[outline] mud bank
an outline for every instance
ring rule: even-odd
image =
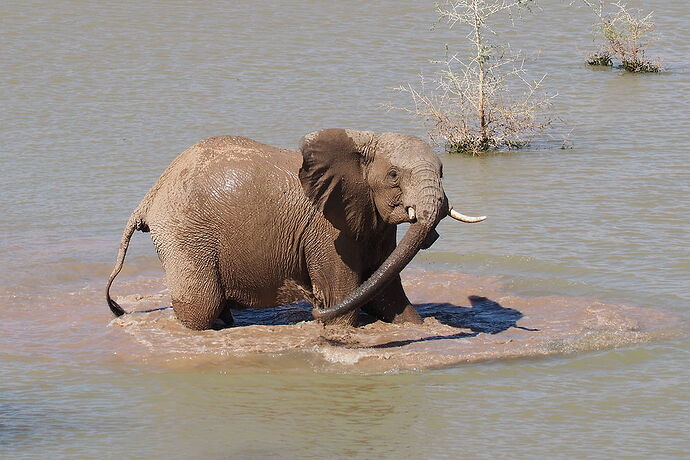
[[[175,318],[164,291],[152,294],[124,296],[117,300],[127,309],[138,311],[112,321],[109,328],[127,333],[134,348],[145,348],[145,353],[134,353],[145,360],[161,361],[173,365],[198,364],[224,362],[254,362],[262,355],[270,361],[300,355],[313,366],[322,369],[361,372],[381,372],[430,368],[489,360],[550,355],[595,350],[642,342],[670,334],[675,320],[668,312],[653,308],[603,303],[589,298],[542,297],[528,298],[505,294],[498,280],[453,273],[408,270],[404,278],[408,293],[425,321],[422,325],[396,325],[374,322],[358,328],[325,327],[312,320],[308,304],[283,306],[267,310],[239,310],[235,312],[237,326],[219,331],[191,331],[184,328]]]

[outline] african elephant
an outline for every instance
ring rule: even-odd
[[[461,221],[474,222],[484,219],[465,216],[451,209],[441,183],[442,163],[429,144],[412,135],[338,129],[327,129],[306,135],[300,142],[299,151],[275,148],[244,137],[224,136],[203,140],[176,157],[130,216],[123,233],[115,267],[106,286],[107,303],[116,317],[126,313],[110,296],[110,286],[122,267],[129,241],[135,229],[150,233],[165,272],[175,314],[186,327],[199,330],[232,325],[232,309],[247,307],[268,307],[307,299],[313,306],[313,316],[324,323],[357,325],[358,308],[384,322],[422,322],[403,290],[399,274],[419,250],[430,246],[438,236],[434,227],[448,214]],[[396,248],[396,225],[405,222],[412,223]]]

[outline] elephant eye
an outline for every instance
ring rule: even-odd
[[[388,177],[391,181],[395,182],[398,178],[398,174],[397,170],[393,169],[388,172]]]

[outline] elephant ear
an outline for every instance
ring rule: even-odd
[[[299,173],[300,180],[307,196],[332,224],[336,228],[357,239],[362,238],[376,223],[376,216],[370,188],[365,178],[365,167],[371,162],[374,133],[363,131],[353,131],[341,129],[327,129],[306,135],[300,142],[300,150],[303,156],[303,163]]]

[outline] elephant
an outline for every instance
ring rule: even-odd
[[[232,309],[279,306],[302,300],[310,301],[314,318],[327,325],[357,326],[360,311],[389,323],[422,323],[401,285],[400,273],[420,249],[427,249],[439,236],[435,229],[440,220],[448,215],[463,222],[479,222],[486,217],[468,217],[451,208],[442,186],[442,163],[430,144],[413,135],[325,128],[302,137],[298,150],[276,148],[245,137],[221,136],[200,141],[179,155],[163,173],[131,215],[123,231],[116,262],[106,286],[106,300],[114,316],[126,313],[110,296],[111,285],[121,269],[133,231],[149,232],[165,272],[174,314],[184,326],[194,330],[217,329],[233,325]],[[407,221],[411,225],[396,245],[396,226]]]

